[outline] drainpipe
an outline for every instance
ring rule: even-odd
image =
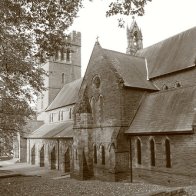
[[[130,139],[130,181],[132,184],[133,180],[133,174],[132,161],[132,148],[131,137]]]
[[[30,143],[30,139],[28,139],[29,147],[29,152],[28,161],[30,165],[31,163],[31,154]]]
[[[59,139],[57,139],[58,145],[58,150],[57,148],[58,153],[57,151],[58,155],[58,170],[60,170],[60,166],[59,153]]]
[[[18,145],[18,154],[19,152],[18,157],[20,163],[21,161],[21,140],[19,132],[17,133]]]

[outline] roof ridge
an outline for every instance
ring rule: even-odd
[[[157,43],[151,45],[137,51],[138,52],[142,51],[143,50],[147,49],[151,47],[162,43],[175,37],[183,34],[187,32],[191,31],[195,28],[196,30],[196,26],[191,28],[190,28],[179,33],[175,34],[172,36],[166,38],[162,40],[157,42]]]
[[[125,53],[118,51],[108,49],[104,48],[102,48],[103,50],[117,53],[124,55],[128,57],[140,59],[145,59],[145,57],[141,56],[136,56]]]

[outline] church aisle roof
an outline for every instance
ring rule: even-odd
[[[138,56],[147,58],[148,67],[149,71],[149,78],[152,78],[164,75],[170,73],[182,70],[190,67],[195,66],[196,56],[196,27],[193,28],[176,35],[158,43],[151,46],[138,51],[136,54]]]
[[[68,121],[60,123],[56,123],[46,124],[43,125],[32,133],[32,134],[27,137],[29,138],[38,138],[42,139],[53,138],[69,138],[73,137],[73,121],[71,120]]]
[[[46,109],[46,111],[47,111],[62,107],[76,103],[76,102],[78,98],[78,94],[83,78],[81,78],[79,79],[74,81],[70,83],[64,85],[63,87],[52,102]]]
[[[128,134],[135,134],[133,135],[142,134],[162,133],[177,132],[183,132],[192,131],[192,127],[195,113],[194,108],[196,108],[196,85],[191,87],[184,87],[178,88],[171,90],[167,90],[155,93],[148,94],[142,103],[137,112],[135,117],[132,122],[129,128],[126,132]]]
[[[105,49],[103,49],[106,56],[110,62],[124,81],[124,85],[130,87],[140,88],[153,90],[157,90],[157,88],[151,82],[147,80],[147,72],[146,68],[145,59],[140,57],[131,56],[131,55],[118,52]]]

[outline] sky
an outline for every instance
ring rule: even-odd
[[[88,0],[84,0],[84,7],[79,11],[78,16],[75,20],[70,30],[81,31],[82,41],[82,77],[84,74],[97,37],[101,46],[104,48],[121,52],[126,52],[127,43],[126,34],[126,25],[130,26],[132,22],[132,16],[124,17],[125,21],[125,28],[119,28],[117,19],[119,16],[112,17],[106,18],[105,15],[106,9],[107,11],[108,0],[94,0],[91,2]],[[146,47],[156,43],[176,34],[196,26],[196,0],[153,0],[147,4],[145,8],[145,15],[141,17],[134,16],[139,27],[141,28],[143,36],[143,43],[144,47]]]

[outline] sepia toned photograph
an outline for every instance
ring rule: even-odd
[[[0,0],[0,196],[180,196],[196,196],[196,40],[196,0],[68,0]]]

